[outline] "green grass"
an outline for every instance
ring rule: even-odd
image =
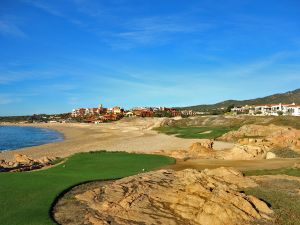
[[[174,159],[165,156],[141,154],[131,154],[123,152],[95,152],[91,153],[81,153],[73,155],[65,162],[50,169],[38,171],[18,173],[0,173],[0,225],[43,225],[54,224],[50,217],[50,209],[51,205],[57,196],[66,189],[77,184],[87,181],[96,180],[115,179],[139,173],[144,169],[148,171],[165,165],[174,163]]]
[[[251,176],[268,175],[275,175],[284,174],[292,176],[296,176],[300,177],[300,169],[294,168],[279,168],[281,169],[264,170],[254,170],[246,171],[243,173],[247,176]]]
[[[170,126],[167,126],[163,127],[155,128],[156,131],[170,135],[174,135],[177,137],[183,138],[202,139],[214,139],[221,136],[226,133],[233,130],[237,130],[239,128],[237,127],[186,127]],[[208,133],[202,133],[204,132],[210,132]]]
[[[300,154],[288,148],[278,148],[270,150],[278,157],[283,158],[296,158],[300,157]]]
[[[260,183],[260,187],[248,189],[245,190],[245,193],[249,195],[250,194],[255,196],[263,200],[271,205],[271,207],[275,213],[275,219],[272,224],[272,222],[265,224],[272,225],[270,224],[279,225],[296,225],[300,223],[300,199],[299,194],[293,192],[283,188],[296,189],[294,188],[299,187],[300,183],[295,182],[286,180],[277,180],[272,182],[273,184],[266,182]],[[274,187],[274,183],[279,183],[278,187]],[[285,188],[280,187],[284,184]]]
[[[300,218],[300,197],[298,192],[300,186],[300,182],[295,180],[290,180],[278,178],[279,179],[275,179],[259,181],[259,186],[254,188],[249,188],[244,190],[246,194],[253,195],[263,200],[269,204],[275,213],[275,217],[274,221],[266,224],[262,223],[257,223],[263,225],[294,225],[299,224]],[[285,174],[291,176],[296,176],[300,177],[300,169],[292,168],[284,168],[282,169],[264,170],[248,171],[243,173],[248,176],[265,175],[272,175]]]

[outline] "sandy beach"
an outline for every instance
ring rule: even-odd
[[[66,157],[75,153],[101,150],[152,153],[162,150],[167,151],[184,149],[188,149],[191,145],[200,139],[185,139],[156,132],[151,128],[159,126],[163,119],[159,118],[139,118],[137,119],[125,119],[113,123],[93,124],[65,123],[29,124],[19,126],[30,126],[46,128],[55,130],[64,134],[64,140],[60,142],[51,143],[38,146],[24,148],[0,153],[0,159],[12,160],[15,153],[25,154],[33,158],[39,158],[44,156],[57,157]],[[218,160],[200,159],[198,160],[179,161],[171,168],[176,170],[186,168],[192,168],[199,169],[223,166],[232,166],[241,169],[269,169],[291,166],[296,162],[300,162],[300,159],[285,159],[263,160],[250,160],[246,161],[240,160]],[[233,143],[214,141],[214,150],[222,150],[231,148]]]
[[[152,128],[158,125],[163,119],[151,118],[130,119],[118,121],[113,123],[93,124],[65,123],[66,124],[56,123],[21,125],[24,126],[31,126],[52,129],[63,133],[65,138],[64,141],[26,148],[10,151],[0,153],[0,158],[10,160],[14,153],[18,153],[25,154],[36,159],[43,156],[50,156],[65,157],[78,152],[83,152],[100,150],[117,151],[140,152],[150,153],[161,150],[169,151],[170,150],[187,149],[191,144],[197,142],[197,139],[184,139],[158,133],[152,130]],[[229,143],[215,142],[215,149],[224,149],[229,148],[233,145]]]

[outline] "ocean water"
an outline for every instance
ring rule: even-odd
[[[14,150],[19,148],[35,146],[53,142],[62,141],[63,139],[63,134],[60,133],[53,130],[42,128],[27,127],[11,126],[0,126],[0,151],[5,151]]]

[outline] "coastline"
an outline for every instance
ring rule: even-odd
[[[42,145],[24,148],[0,153],[0,159],[13,160],[14,153],[23,154],[36,159],[44,156],[53,157],[67,157],[75,153],[101,150],[114,151],[121,151],[143,153],[154,153],[161,150],[167,151],[176,150],[187,150],[191,145],[200,139],[185,139],[156,132],[152,128],[162,121],[151,119],[141,119],[140,120],[118,121],[113,123],[95,124],[63,123],[23,124],[5,124],[12,126],[27,126],[51,129],[59,132],[64,135],[64,140],[59,142],[55,142]],[[240,160],[218,160],[208,159],[181,161],[180,160],[171,168],[176,170],[184,168],[190,168],[201,169],[219,166],[232,167],[237,167],[243,169],[262,169],[277,168],[293,166],[295,162],[299,162],[300,158],[290,159],[279,158],[271,160],[250,160],[246,161]],[[216,141],[214,146],[216,150],[231,148],[233,144],[229,143]]]
[[[3,152],[14,151],[23,148],[28,148],[42,145],[47,144],[53,143],[60,142],[64,141],[65,137],[65,134],[62,132],[55,129],[44,127],[32,125],[27,125],[12,123],[4,123],[6,124],[0,123],[0,128],[3,127],[16,127],[14,128],[21,127],[25,127],[35,129],[40,131],[40,132],[42,136],[44,132],[51,132],[53,136],[53,137],[47,139],[46,137],[42,137],[37,139],[35,139],[32,141],[29,140],[29,144],[25,139],[25,143],[23,143],[23,146],[19,146],[18,148],[2,149],[1,148],[0,153]],[[30,135],[26,135],[26,137],[29,136],[30,138]],[[22,142],[19,144],[22,145]]]
[[[44,156],[59,157],[66,157],[75,153],[100,150],[151,153],[162,150],[169,151],[167,150],[187,149],[192,143],[197,142],[197,139],[184,139],[158,133],[151,129],[157,122],[157,120],[149,119],[145,119],[140,121],[120,121],[112,123],[96,124],[65,123],[25,124],[2,124],[0,125],[21,126],[27,126],[51,129],[59,132],[64,135],[64,140],[59,142],[55,142],[37,146],[23,148],[19,149],[0,153],[0,159],[11,160],[14,153],[25,154],[33,158],[39,158]]]

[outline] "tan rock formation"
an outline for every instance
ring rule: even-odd
[[[295,163],[293,166],[293,168],[300,169],[300,163]]]
[[[203,140],[199,140],[199,142],[194,143],[190,146],[188,150],[183,150],[163,151],[159,151],[155,153],[167,155],[178,159],[193,158],[214,158],[215,152],[213,148],[213,142],[212,140],[204,139]]]
[[[218,154],[218,158],[220,158],[230,160],[247,160],[258,159],[262,159],[266,158],[266,156],[268,148],[264,146],[246,145],[239,145],[237,144],[231,149],[227,151],[222,152],[222,154]]]
[[[266,157],[266,159],[271,159],[276,158],[276,154],[272,152],[267,152]]]
[[[244,125],[238,130],[229,132],[217,139],[227,141],[238,141],[239,144],[263,145],[271,147],[274,146],[284,147],[288,147],[294,149],[300,149],[300,131],[293,128],[280,126],[271,125],[267,126],[259,125]]]
[[[203,156],[212,155],[214,151],[213,148],[213,141],[209,140],[202,140],[202,141],[194,143],[191,145],[188,151],[188,154],[192,157],[196,157]]]
[[[76,196],[77,199],[86,205],[85,216],[86,223],[97,224],[146,224],[164,224],[219,225],[232,225],[249,224],[254,220],[268,220],[273,211],[266,204],[253,196],[248,196],[238,191],[238,187],[251,187],[256,186],[255,182],[249,178],[244,178],[239,171],[231,168],[219,168],[214,170],[205,170],[201,172],[190,169],[176,172],[171,170],[162,170],[133,176],[122,179],[92,190],[89,190]]]
[[[47,157],[43,157],[39,159],[35,160],[25,155],[19,154],[14,154],[15,161],[10,161],[0,160],[0,172],[19,172],[32,170],[39,169],[43,167],[48,166],[50,165],[52,161],[56,159],[54,156],[53,158]]]
[[[236,144],[232,149],[226,150],[215,150],[212,148],[208,148],[204,147],[202,143],[197,142],[197,143],[192,144],[188,150],[160,151],[156,153],[170,156],[179,159],[189,159],[194,158],[211,159],[215,159],[238,160],[248,160],[261,159],[265,159],[268,153],[269,147],[262,145],[261,146],[257,145],[244,145]],[[273,157],[270,155],[269,153],[269,157]]]
[[[201,139],[203,140],[199,140],[199,142],[194,143],[190,148],[190,149],[202,147],[208,149],[213,149],[214,142],[212,141],[214,140],[206,139]]]
[[[26,164],[33,164],[34,160],[31,158],[25,155],[19,154],[14,154],[15,162]]]
[[[39,158],[41,159],[35,160],[42,164],[48,164],[54,160],[55,160],[55,158],[49,157],[43,156],[45,157]]]

